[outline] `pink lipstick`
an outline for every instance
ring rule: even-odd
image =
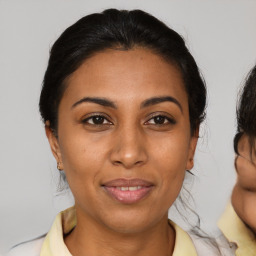
[[[153,184],[147,181],[140,179],[117,179],[104,183],[103,186],[106,192],[112,197],[118,201],[125,204],[131,204],[135,203],[139,201],[149,194],[153,187]]]

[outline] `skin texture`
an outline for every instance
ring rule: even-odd
[[[57,139],[46,124],[46,131],[52,151],[57,161],[65,171],[69,184],[74,196],[78,222],[76,228],[64,240],[72,255],[171,255],[174,247],[175,233],[168,223],[168,210],[178,196],[184,179],[185,171],[193,168],[193,158],[197,140],[197,134],[191,135],[189,117],[188,100],[181,75],[178,69],[147,49],[136,48],[128,51],[109,50],[99,53],[88,59],[70,76],[67,82],[67,88],[60,103],[58,114],[58,135]],[[126,204],[116,200],[107,193],[103,186],[107,182],[118,178],[131,179],[142,179],[151,183],[152,187],[149,193],[138,202]],[[106,99],[114,103],[115,107],[105,106],[90,102],[80,102],[85,97],[98,97]],[[145,101],[154,97],[168,97],[175,99],[178,103],[167,101],[142,106]],[[104,117],[102,124],[96,125],[91,115],[99,115]],[[161,116],[162,123],[158,124],[156,116]]]
[[[235,210],[239,217],[250,227],[252,231],[256,234],[256,218],[255,220],[256,212],[256,154],[254,149],[251,156],[251,147],[249,143],[248,136],[244,134],[238,142],[238,151],[239,155],[236,157],[235,164],[236,169],[237,173],[237,181],[232,194],[232,203]]]

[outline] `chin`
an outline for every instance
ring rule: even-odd
[[[154,216],[151,211],[145,212],[133,210],[123,210],[121,211],[117,211],[107,214],[109,215],[101,216],[103,217],[102,222],[110,229],[116,232],[126,234],[132,234],[137,233],[144,232],[148,230],[158,223],[165,215],[163,216]]]

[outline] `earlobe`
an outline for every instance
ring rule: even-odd
[[[50,122],[48,121],[46,121],[45,126],[45,130],[51,150],[57,162],[58,169],[63,169],[62,166],[62,159],[59,146],[58,140],[56,136],[50,126]]]
[[[190,159],[189,158],[186,166],[186,170],[191,170],[194,166],[194,160],[195,159],[191,158]]]

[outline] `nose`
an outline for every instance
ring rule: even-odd
[[[113,147],[110,155],[110,159],[113,165],[122,165],[125,169],[130,169],[136,166],[140,166],[145,164],[148,160],[148,156],[146,148],[146,139],[144,135],[143,137],[143,132],[139,130],[139,128],[136,129],[135,127],[131,128],[129,128],[120,130],[116,135],[114,141]]]

